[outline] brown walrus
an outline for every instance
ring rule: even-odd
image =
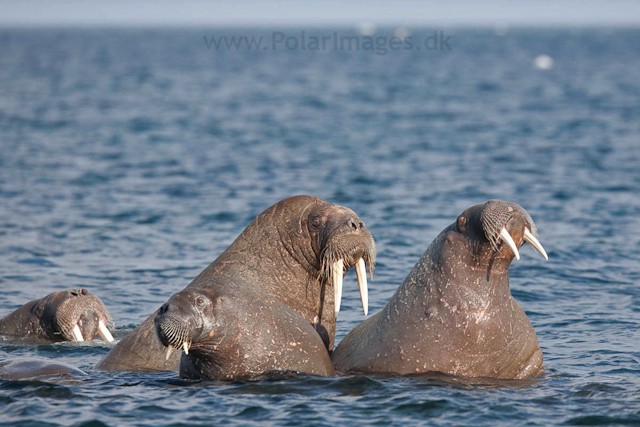
[[[41,299],[32,301],[24,305],[0,320],[0,335],[49,341],[78,341],[91,340],[98,336],[107,341],[113,341],[113,337],[107,327],[111,319],[102,301],[85,289],[71,289],[52,293]]]
[[[187,289],[206,291],[214,302],[220,292],[232,291],[224,286],[244,286],[263,302],[276,301],[294,312],[315,329],[329,351],[334,347],[335,323],[342,294],[342,279],[348,269],[355,266],[365,313],[368,305],[366,274],[366,265],[372,270],[375,259],[375,242],[364,224],[352,210],[308,196],[296,196],[282,200],[261,213],[220,256],[193,280]],[[157,335],[154,326],[157,311],[113,348],[97,366],[98,369],[144,371],[175,370],[180,358],[178,351],[165,359],[166,348]],[[187,341],[176,345],[187,350],[191,344]],[[253,334],[270,333],[264,328],[257,328]],[[287,370],[291,367],[285,363],[276,369]],[[316,362],[320,366],[325,364],[324,356]]]
[[[518,248],[527,241],[547,259],[546,253],[537,238],[536,228],[529,214],[517,204],[496,200],[469,208],[460,215],[455,222],[440,233],[424,254],[382,311],[357,326],[345,337],[331,356],[336,370],[343,372],[412,374],[434,371],[463,376],[520,379],[537,375],[543,371],[543,357],[536,334],[523,310],[511,295],[507,270],[514,257],[519,258]]]
[[[174,295],[161,308],[155,320],[157,333],[163,345],[184,349],[180,366],[180,377],[193,379],[212,378],[223,380],[234,380],[247,379],[275,371],[294,371],[323,376],[334,375],[334,369],[324,343],[313,327],[303,318],[276,298],[262,293],[251,284],[224,276],[214,276],[204,288],[190,286]]]

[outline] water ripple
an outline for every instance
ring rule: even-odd
[[[370,285],[370,312],[381,309],[434,237],[467,207],[494,197],[518,202],[533,215],[550,258],[549,263],[527,248],[510,269],[512,292],[536,329],[548,372],[544,378],[526,381],[466,380],[438,375],[325,378],[292,374],[249,382],[183,381],[174,373],[141,374],[92,372],[81,380],[60,379],[0,381],[2,425],[293,425],[297,426],[374,425],[635,425],[640,423],[640,287],[640,129],[638,30],[513,30],[501,38],[487,30],[455,30],[452,52],[413,52],[283,52],[208,51],[202,43],[203,30],[4,30],[0,33],[0,166],[0,316],[51,290],[83,286],[103,298],[117,325],[114,335],[119,340],[217,257],[255,216],[275,201],[296,194],[311,194],[355,209],[376,237],[379,255],[375,279]],[[0,360],[34,355],[56,359],[89,371],[111,346],[101,342],[36,345],[0,341]],[[336,341],[363,320],[356,289],[345,290]],[[531,61],[543,51],[555,59],[553,70],[534,69]],[[411,29],[416,40],[430,31]],[[231,36],[241,30],[210,31]]]

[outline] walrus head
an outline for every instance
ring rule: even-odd
[[[160,309],[154,320],[157,335],[164,346],[168,348],[165,358],[169,358],[173,348],[181,349],[188,355],[192,342],[201,340],[203,333],[210,338],[213,334],[215,315],[214,317],[215,299],[203,291],[186,289],[173,295]]]
[[[105,342],[114,340],[106,325],[111,322],[110,316],[102,301],[85,289],[72,289],[52,293],[43,298],[31,309],[32,313],[38,317],[41,328],[50,339],[61,339],[71,341],[81,341],[94,339],[98,334]]]
[[[355,212],[347,208],[330,204],[323,204],[310,210],[306,219],[306,223],[311,240],[311,245],[317,257],[322,263],[317,276],[327,279],[331,278],[334,288],[334,311],[337,318],[340,309],[343,287],[343,277],[350,268],[355,267],[362,305],[366,316],[368,312],[368,287],[366,275],[367,266],[372,277],[374,267],[376,252],[374,240],[370,232],[366,228],[364,222],[360,220]]]
[[[451,226],[447,237],[450,241],[459,240],[464,240],[464,245],[475,260],[475,265],[479,264],[500,262],[508,266],[514,257],[518,260],[520,259],[519,248],[527,241],[548,260],[548,255],[539,241],[536,227],[530,215],[518,204],[499,200],[490,200],[485,203],[471,207],[458,216],[456,223]]]
[[[548,259],[547,253],[538,240],[536,227],[530,215],[518,204],[499,200],[489,200],[488,202],[471,207],[458,216],[455,222],[445,229],[428,250],[430,256],[443,272],[447,272],[457,278],[456,283],[474,282],[481,277],[477,274],[486,276],[487,284],[500,283],[504,291],[508,291],[508,269],[513,259],[520,259],[520,248],[526,241],[546,259]]]

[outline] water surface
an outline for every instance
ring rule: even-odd
[[[8,425],[327,425],[595,425],[640,424],[640,30],[514,30],[500,37],[487,30],[451,30],[451,51],[412,52],[270,51],[207,51],[203,36],[254,34],[250,31],[202,30],[0,30],[0,316],[55,290],[83,286],[102,298],[116,321],[115,338],[124,336],[217,257],[257,214],[280,199],[297,194],[308,194],[355,209],[375,236],[379,253],[374,283],[370,283],[370,313],[379,311],[436,235],[467,207],[495,198],[518,202],[533,216],[550,259],[547,263],[529,247],[511,267],[511,291],[531,319],[544,353],[547,375],[540,380],[519,382],[467,381],[437,377],[415,378],[365,377],[268,379],[247,383],[185,382],[175,374],[93,373],[87,378],[0,381],[0,423]],[[32,347],[0,342],[0,360],[33,355],[66,361],[88,372],[110,347],[98,341]],[[348,273],[336,342],[363,319],[354,274]],[[550,71],[534,68],[534,59],[543,53],[555,59]]]

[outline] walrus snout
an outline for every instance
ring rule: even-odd
[[[163,345],[167,347],[167,351],[166,358],[168,359],[174,347],[181,349],[187,354],[189,354],[193,337],[193,333],[201,322],[198,319],[198,314],[196,310],[200,301],[204,298],[200,296],[195,297],[188,292],[181,292],[171,297],[159,310],[157,315],[154,320],[157,335]]]
[[[188,354],[191,340],[189,331],[190,329],[190,323],[182,316],[167,312],[166,304],[165,304],[158,315],[155,320],[156,330],[158,336],[163,345],[168,348],[166,357],[168,358],[171,352],[174,347],[181,348]]]
[[[91,340],[99,335],[104,341],[112,342],[114,339],[107,326],[111,318],[106,308],[101,300],[86,289],[82,288],[55,292],[44,298],[38,308],[42,325],[44,329],[55,335],[61,335],[65,340],[76,341]]]
[[[350,268],[355,267],[361,300],[365,316],[368,314],[368,300],[367,265],[372,279],[376,254],[375,241],[363,222],[353,211],[343,208],[345,212],[329,227],[330,231],[327,235],[322,253],[322,274],[327,278],[331,277],[334,288],[334,301],[336,318],[340,310],[343,286],[343,277]]]
[[[504,242],[511,250],[516,259],[520,260],[519,249],[525,242],[529,243],[548,261],[548,255],[539,241],[537,237],[537,229],[533,220],[526,210],[517,204],[500,200],[489,200],[485,205],[481,212],[480,221],[485,235],[493,247],[494,251],[498,251],[500,243]]]

